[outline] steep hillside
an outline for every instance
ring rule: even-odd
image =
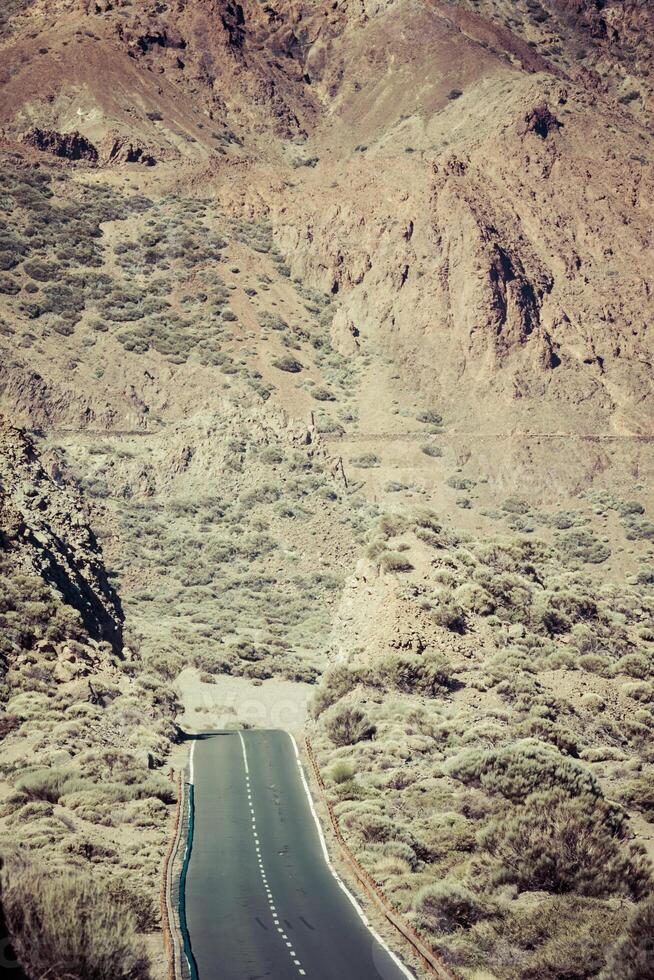
[[[110,894],[115,911],[99,928],[92,909],[83,955],[90,971],[94,956],[108,955],[101,929],[124,929],[122,944],[125,959],[140,964],[138,977],[147,973],[147,958],[137,953],[135,934],[157,931],[160,864],[165,851],[175,787],[155,769],[162,767],[174,737],[175,698],[160,680],[148,678],[138,657],[125,654],[121,640],[123,614],[115,592],[108,582],[102,553],[88,522],[88,511],[77,491],[61,484],[57,464],[51,463],[49,476],[32,443],[4,421],[0,433],[0,574],[2,578],[1,633],[0,790],[3,849],[3,902],[22,965],[35,977],[45,955],[78,970],[80,960],[69,953],[76,941],[72,925],[64,940],[52,912],[58,907],[57,888],[62,887],[61,902],[104,901]],[[25,924],[39,922],[38,937]],[[117,945],[113,963],[121,962]]]
[[[630,902],[646,899],[651,890],[652,686],[650,682],[653,604],[651,570],[628,587],[603,587],[578,563],[537,539],[501,537],[481,540],[446,526],[433,511],[407,504],[382,517],[371,537],[368,556],[346,588],[335,626],[333,660],[315,697],[313,739],[341,828],[361,862],[448,963],[464,976],[540,977],[638,977],[639,972],[603,972],[607,947],[621,936]],[[563,540],[581,542],[584,531],[567,534]]]
[[[55,460],[50,465],[50,475],[44,468],[32,443],[6,422],[2,420],[0,429],[2,450],[0,461],[0,502],[2,516],[3,552],[12,559],[12,565],[29,575],[41,578],[45,584],[61,596],[61,601],[79,614],[84,632],[93,640],[108,643],[115,653],[120,653],[123,616],[118,597],[109,583],[98,543],[88,523],[84,504],[80,495],[57,482],[59,472]]]
[[[652,9],[649,3],[588,0],[354,0],[236,4],[219,0],[11,0],[0,13],[0,412],[0,500],[3,558],[3,827],[13,848],[2,879],[9,910],[21,906],[10,882],[72,867],[87,895],[89,871],[120,901],[128,933],[157,931],[154,897],[174,789],[157,771],[171,764],[180,673],[218,689],[226,676],[253,695],[283,681],[315,686],[310,728],[344,834],[388,895],[463,977],[637,979],[651,889],[652,805],[654,500],[652,496]],[[150,962],[132,961],[135,978],[163,970],[161,951],[152,938]],[[19,870],[27,846],[36,852],[36,868]]]

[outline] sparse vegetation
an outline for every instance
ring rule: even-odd
[[[411,103],[411,71],[426,63],[419,46],[444,43],[453,24],[410,7],[388,19],[413,54],[392,73],[359,57],[352,77],[303,57],[322,12],[308,9],[297,36],[265,31],[219,21],[204,31],[202,3],[183,16],[176,51],[175,4],[99,3],[80,20],[79,4],[61,4],[77,24],[48,38],[47,5],[5,0],[0,16],[7,98],[62,69],[54,96],[10,108],[0,171],[0,355],[3,397],[10,416],[34,431],[43,471],[18,485],[0,462],[0,817],[3,906],[30,977],[146,980],[145,937],[160,928],[158,892],[176,787],[167,774],[177,730],[176,678],[190,666],[218,699],[230,674],[258,688],[276,676],[314,686],[308,725],[336,820],[359,861],[448,964],[468,980],[635,980],[652,974],[652,871],[642,847],[654,817],[654,532],[646,488],[646,298],[628,244],[643,245],[647,191],[619,178],[649,165],[631,116],[646,111],[648,39],[630,10],[559,11],[536,0],[500,4],[473,0],[476,41],[456,27],[457,62],[443,88]],[[107,85],[96,113],[88,64],[79,125],[104,133],[99,166],[51,157],[17,141],[36,111],[53,126],[76,111],[66,73],[78,40],[89,54],[121,45],[133,79],[147,71],[142,92]],[[365,117],[367,146],[311,157],[312,91],[324,102],[331,83],[342,89],[323,137]],[[225,29],[236,54],[241,29],[249,52],[235,81],[212,49]],[[332,14],[344,60],[353,36],[342,4]],[[134,142],[106,165],[116,123]],[[142,164],[141,137],[160,161],[151,179]],[[547,81],[549,58],[568,85],[566,98]],[[357,53],[379,11],[371,8],[359,26]],[[184,113],[172,111],[175,88],[184,93]],[[262,146],[280,174],[256,162]],[[391,86],[406,81],[397,114]],[[285,63],[306,66],[285,81]],[[574,201],[580,173],[589,187]],[[65,495],[79,486],[79,508]]]
[[[367,453],[351,459],[351,465],[355,467],[364,469],[377,467],[380,465],[381,461],[378,456],[372,453]]]
[[[273,364],[278,370],[289,373],[299,373],[303,368],[302,363],[290,355],[285,355],[273,361]]]
[[[640,629],[653,608],[647,585],[599,586],[588,577],[588,538],[581,536],[582,557],[561,559],[559,533],[582,530],[588,518],[571,512],[551,522],[556,543],[546,544],[533,535],[477,540],[471,535],[454,535],[436,512],[421,507],[410,513],[381,514],[369,538],[368,558],[373,567],[401,543],[421,573],[409,571],[385,585],[384,606],[401,609],[401,629],[393,643],[411,645],[413,652],[360,647],[320,683],[314,701],[315,744],[324,766],[337,765],[344,749],[331,736],[331,719],[357,706],[375,730],[374,740],[348,743],[347,772],[328,786],[343,832],[359,858],[389,895],[456,969],[486,968],[501,976],[587,976],[590,962],[596,974],[607,968],[610,945],[626,927],[627,915],[652,889],[652,868],[633,835],[627,811],[614,802],[618,782],[621,802],[637,813],[651,813],[650,705],[654,702],[651,653],[641,659]],[[605,685],[631,699],[629,720],[609,710]],[[591,678],[584,697],[565,696],[561,676]],[[511,519],[531,511],[527,503],[510,497],[503,512]],[[489,691],[498,707],[476,707]],[[519,965],[507,973],[507,949]],[[613,767],[609,794],[605,787],[606,767]],[[637,717],[637,705],[649,707]]]

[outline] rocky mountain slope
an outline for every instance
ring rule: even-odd
[[[5,603],[4,823],[15,845],[37,847],[43,867],[98,865],[112,890],[124,871],[130,928],[150,932],[172,789],[148,769],[168,765],[176,704],[169,687],[185,667],[197,668],[205,684],[226,673],[259,686],[274,676],[317,684],[312,730],[345,833],[387,893],[463,977],[637,977],[639,922],[647,920],[652,830],[652,350],[652,9],[646,2],[535,0],[354,0],[236,4],[219,0],[14,0],[0,12],[0,410],[12,422],[1,429],[0,497]],[[592,855],[574,879],[516,866],[512,847],[532,824],[534,854],[552,839],[551,863],[581,861],[569,837],[587,840]],[[132,968],[162,970],[161,950],[153,946],[151,961]]]
[[[56,462],[40,458],[33,443],[5,421],[0,429],[0,574],[2,581],[0,672],[0,790],[3,849],[2,891],[8,923],[21,962],[32,977],[48,958],[61,957],[61,970],[78,968],[79,961],[57,938],[58,924],[53,915],[61,903],[105,900],[110,894],[115,905],[116,927],[125,931],[122,941],[116,936],[115,963],[120,963],[120,943],[128,959],[146,968],[147,958],[136,954],[135,928],[148,933],[158,930],[156,896],[175,787],[155,769],[161,768],[176,735],[173,720],[177,703],[161,681],[149,683],[137,659],[122,648],[123,613],[116,592],[109,583],[100,547],[90,526],[88,509],[78,491],[63,482]],[[102,929],[112,928],[105,916],[103,927],[89,927],[83,954],[89,970],[103,944]],[[66,876],[61,896],[55,896],[60,873]],[[75,948],[73,932],[69,930],[67,942]]]

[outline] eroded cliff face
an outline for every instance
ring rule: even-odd
[[[78,145],[86,137],[105,166],[124,170],[150,163],[156,187],[168,184],[167,161],[184,162],[177,187],[207,185],[226,210],[267,218],[294,274],[332,293],[355,330],[382,346],[463,431],[479,419],[491,430],[649,434],[651,353],[646,331],[650,316],[652,174],[641,111],[612,84],[632,37],[641,39],[647,5],[552,4],[508,11],[500,2],[471,9],[465,4],[293,4],[274,7],[196,1],[176,4],[64,3],[55,11],[33,4],[18,17],[8,41],[3,117],[7,133],[29,139],[47,125],[46,149]],[[603,89],[591,84],[573,57],[580,35],[592,37],[595,68],[608,79]],[[541,34],[560,30],[560,56]],[[23,378],[11,398],[20,402],[27,383]],[[647,50],[638,42],[638,66],[647,62]],[[97,406],[90,419],[106,416],[110,408]]]
[[[49,471],[39,457],[32,441],[3,419],[0,423],[0,528],[4,557],[26,574],[34,574],[51,588],[54,596],[79,614],[83,628],[91,639],[109,642],[117,654],[121,654],[123,616],[118,596],[108,580],[99,544],[89,524],[89,513],[80,493],[60,482],[60,470],[55,459],[50,462]]]
[[[281,210],[279,240],[297,274],[313,277],[337,294],[344,310],[362,332],[375,337],[448,413],[465,424],[485,406],[483,425],[537,429],[534,407],[545,430],[567,431],[649,433],[651,361],[648,327],[650,312],[652,173],[642,154],[642,131],[623,117],[623,151],[618,155],[606,139],[612,118],[591,94],[541,78],[524,82],[486,106],[491,118],[482,130],[474,116],[474,94],[465,95],[444,113],[453,125],[470,100],[472,119],[461,124],[453,145],[429,165],[425,159],[403,163],[374,152],[349,175],[357,193],[332,204],[315,179],[301,203]],[[308,197],[318,203],[302,228]],[[458,398],[458,384],[466,384],[466,402]]]

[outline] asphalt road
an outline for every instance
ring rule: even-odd
[[[298,763],[294,745],[288,734],[277,731],[248,731],[202,735],[195,743],[192,753],[195,810],[193,840],[185,887],[187,927],[199,980],[289,980],[304,976],[322,980],[406,980],[413,975],[394,958],[368,928],[357,906],[329,867]]]

